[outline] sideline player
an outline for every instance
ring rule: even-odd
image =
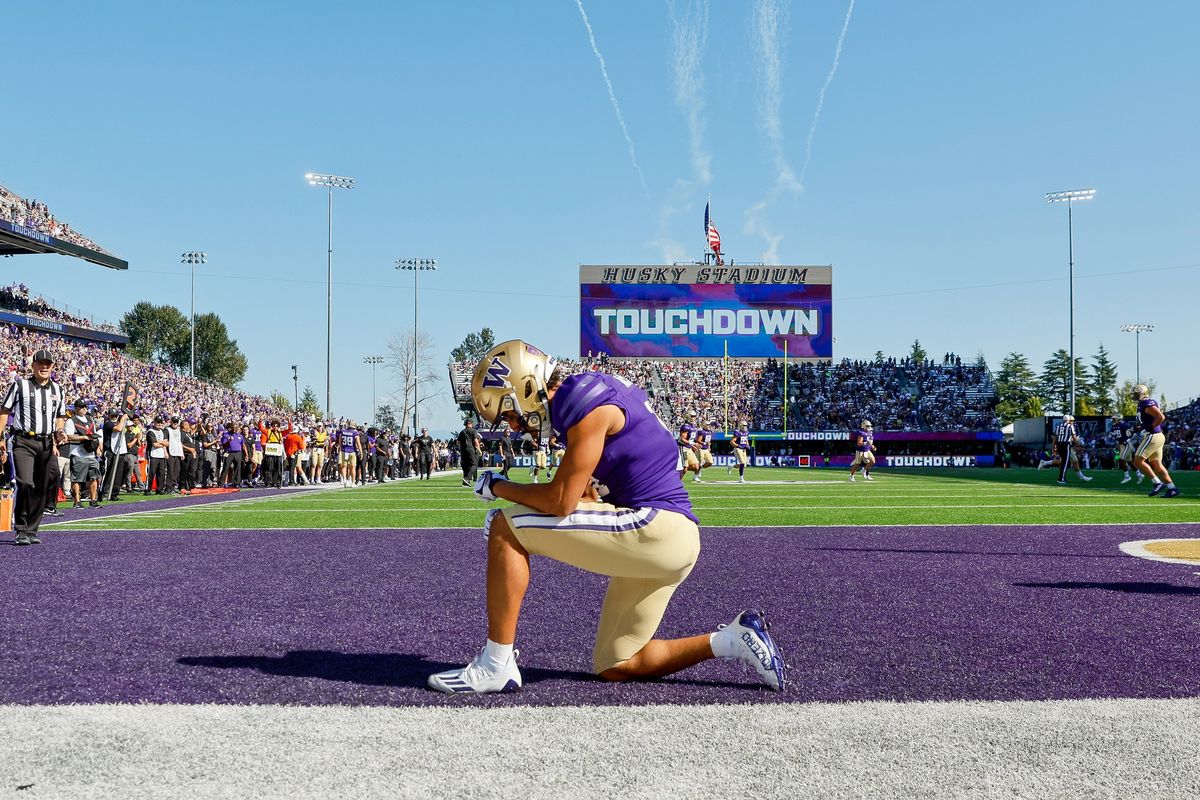
[[[1134,453],[1133,463],[1137,469],[1151,479],[1154,485],[1148,496],[1156,496],[1166,487],[1165,497],[1177,497],[1180,493],[1162,461],[1162,455],[1165,439],[1162,429],[1166,419],[1157,401],[1150,397],[1148,388],[1142,384],[1138,384],[1132,389],[1131,398],[1137,401],[1137,410],[1142,429],[1141,439]]]
[[[704,468],[712,466],[714,462],[711,451],[711,445],[713,433],[712,426],[706,425],[697,426],[695,434],[696,452],[699,467],[694,478],[694,482],[702,482],[701,477]]]
[[[732,434],[732,451],[739,473],[739,483],[746,483],[745,476],[745,469],[747,464],[750,441],[749,434],[749,426],[747,420],[740,420],[738,429],[734,430]],[[727,474],[731,473],[733,466],[732,462],[727,469]]]
[[[530,469],[532,483],[536,484],[540,483],[539,477],[540,471],[547,468],[547,457],[548,445],[546,441],[538,436],[536,437],[530,433],[526,433],[527,440],[532,444],[534,459],[533,465]]]
[[[547,426],[567,443],[565,458],[553,481],[540,486],[517,484],[486,470],[475,484],[475,493],[486,502],[500,498],[519,504],[488,512],[484,527],[488,542],[487,588],[488,640],[467,667],[429,676],[430,687],[450,694],[513,691],[523,684],[513,647],[520,609],[530,580],[530,555],[542,555],[610,578],[593,650],[593,670],[605,680],[622,681],[662,677],[715,657],[737,659],[754,667],[762,681],[777,691],[785,687],[785,667],[760,611],[747,610],[714,632],[680,639],[654,639],[671,595],[691,571],[699,554],[699,530],[687,493],[677,477],[678,453],[671,433],[650,408],[645,392],[618,377],[592,371],[564,377],[545,353],[517,339],[498,345],[483,358],[472,377],[473,404],[483,419],[537,436]]]
[[[855,482],[855,473],[862,468],[864,480],[873,481],[870,472],[876,461],[874,453],[877,449],[873,443],[873,426],[869,420],[863,420],[859,430],[855,431],[853,435],[856,450],[849,477],[849,482]]]
[[[681,479],[690,471],[696,473],[693,477],[693,481],[700,481],[700,467],[696,452],[697,448],[696,437],[697,428],[695,424],[696,414],[693,410],[685,413],[685,422],[680,426],[677,438],[681,463],[680,474]]]
[[[558,469],[561,465],[564,456],[565,446],[557,436],[551,434],[548,441],[549,453],[549,467],[547,471],[547,479],[552,480],[554,470]]]
[[[352,421],[345,425],[336,434],[337,445],[339,452],[339,470],[342,488],[348,488],[353,486],[355,481],[357,464],[361,457],[362,448],[358,431]]]

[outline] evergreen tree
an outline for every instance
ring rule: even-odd
[[[306,385],[301,395],[299,409],[303,414],[310,415],[318,419],[323,417],[319,399],[311,386]]]
[[[914,340],[910,354],[911,361],[915,364],[923,364],[927,358],[927,353],[921,345],[919,340]]]
[[[1065,413],[1070,407],[1070,395],[1071,381],[1069,353],[1064,349],[1059,349],[1044,363],[1042,372],[1038,380],[1038,392],[1048,407],[1058,413]],[[1089,373],[1081,358],[1075,358],[1075,369],[1076,407],[1072,413],[1080,414],[1078,407],[1080,398],[1087,397],[1090,391]]]
[[[1118,408],[1116,394],[1118,380],[1118,372],[1117,365],[1112,360],[1102,342],[1092,362],[1092,377],[1090,387],[1090,398],[1098,413],[1108,416]]]
[[[1037,377],[1031,368],[1028,360],[1022,353],[1010,352],[1001,362],[998,371],[994,374],[998,401],[996,411],[1005,424],[1018,418],[1025,416],[1030,399],[1037,395]]]
[[[291,411],[292,409],[291,403],[287,396],[278,390],[274,390],[270,394],[268,399],[271,404],[284,411]]]
[[[471,333],[467,335],[462,343],[451,351],[450,357],[452,362],[478,362],[489,351],[495,346],[494,334],[490,328],[485,327],[478,333]]]

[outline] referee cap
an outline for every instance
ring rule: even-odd
[[[40,349],[34,353],[32,359],[33,362],[45,362],[54,363],[54,359],[50,351],[44,349]]]
[[[1075,420],[1074,416],[1070,414],[1064,414],[1063,419],[1064,422],[1074,422]]]

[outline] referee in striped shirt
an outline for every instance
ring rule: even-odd
[[[1076,458],[1073,451],[1073,446],[1079,442],[1074,417],[1070,414],[1064,414],[1062,421],[1056,431],[1056,445],[1061,461],[1059,478],[1057,483],[1061,485],[1067,485],[1066,475],[1072,460]],[[1076,470],[1080,479],[1086,482],[1092,479],[1084,475],[1076,459]]]
[[[14,525],[17,545],[39,544],[38,529],[57,470],[57,446],[66,442],[64,427],[67,414],[62,386],[50,379],[54,359],[49,351],[42,349],[34,353],[32,363],[32,377],[17,379],[11,383],[0,405],[0,433],[12,421],[12,457],[18,486]],[[0,451],[6,447],[0,437]]]

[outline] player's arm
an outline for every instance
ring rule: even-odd
[[[551,481],[545,484],[520,484],[509,481],[497,481],[491,490],[497,497],[527,506],[543,513],[565,516],[575,510],[588,491],[593,473],[601,457],[606,437],[619,431],[625,424],[624,414],[617,406],[603,405],[591,411],[569,431],[568,438],[571,443]]]
[[[1158,405],[1153,405],[1144,410],[1152,419],[1151,426],[1159,426],[1165,422],[1165,416]]]

